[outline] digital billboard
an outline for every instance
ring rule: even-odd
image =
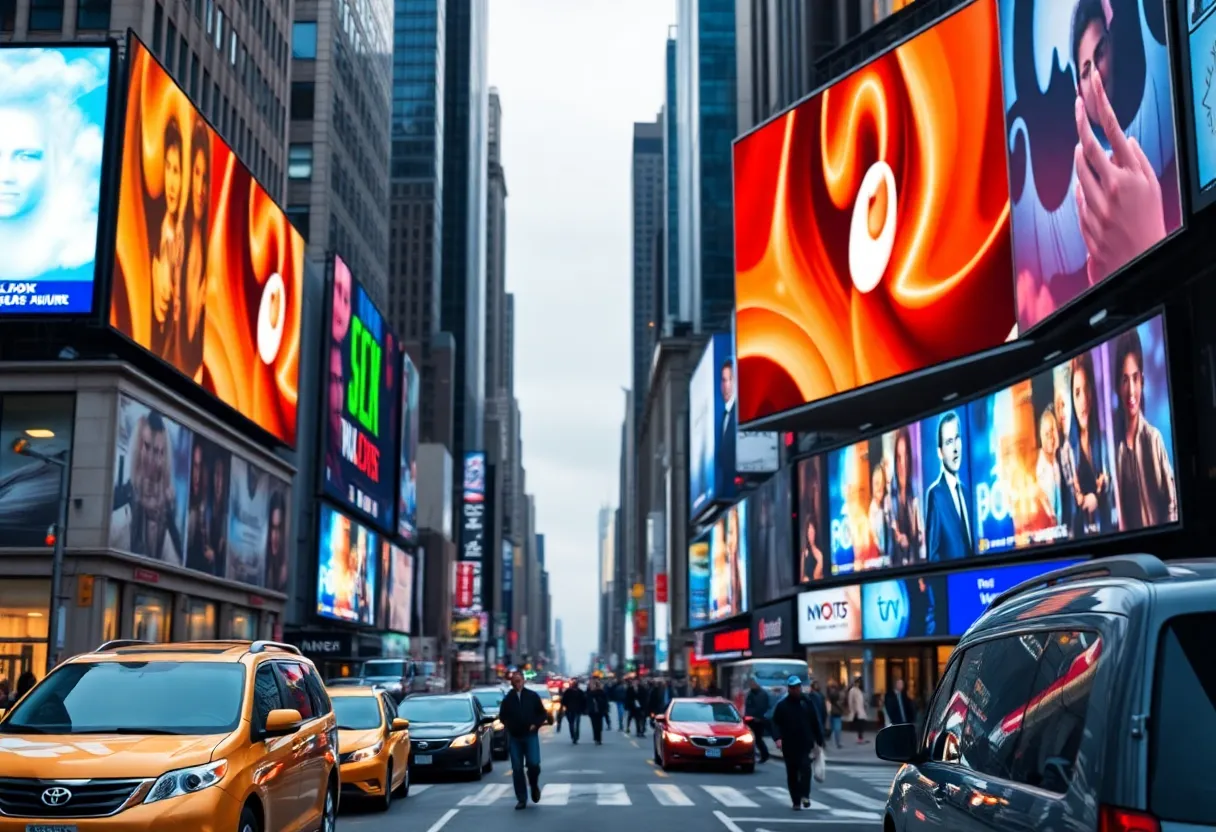
[[[379,535],[359,522],[325,504],[319,504],[320,530],[318,540],[317,615],[329,619],[371,626],[376,624],[377,570],[381,539]]]
[[[0,210],[0,317],[59,315],[87,315],[93,312],[99,238],[99,208],[102,196],[115,50],[111,43],[89,45],[36,46],[4,44],[0,50]]]
[[[287,445],[294,446],[297,436],[298,379],[305,242],[280,209],[141,42],[132,36],[128,51],[129,76],[117,214],[115,256],[108,321],[115,330],[181,372],[199,386]]]
[[[710,589],[711,579],[710,556],[710,539],[708,533],[689,544],[688,555],[688,619],[690,627],[705,626],[710,620]]]
[[[1183,121],[1190,148],[1192,208],[1196,210],[1206,207],[1216,200],[1216,90],[1212,90],[1216,80],[1216,3],[1211,0],[1182,0],[1176,4],[1182,18],[1184,36],[1179,47],[1185,56],[1184,94],[1180,96],[1187,116]]]
[[[401,380],[401,398],[399,448],[399,474],[397,520],[397,533],[404,540],[414,542],[417,532],[417,464],[419,437],[420,404],[419,399],[420,375],[409,355],[403,352]]]
[[[949,611],[945,576],[938,575],[873,582],[863,584],[861,595],[863,637],[868,640],[886,640],[907,638],[945,636],[949,633]]]
[[[794,515],[789,471],[785,471],[773,476],[753,491],[742,504],[741,510],[747,513],[746,528],[748,537],[747,552],[752,572],[752,603],[763,604],[786,595],[795,584],[795,560],[793,539]]]
[[[996,11],[993,0],[981,0],[968,5],[739,140],[734,145],[734,193],[736,332],[739,380],[739,422],[743,424],[999,345],[1012,335],[1015,323],[1009,231],[1009,208]]]
[[[481,561],[485,542],[486,502],[486,456],[484,452],[467,452],[464,458],[464,484],[461,511],[460,559],[468,561]]]
[[[380,542],[379,595],[376,617],[379,629],[406,634],[410,634],[414,589],[414,559],[408,552],[382,538]]]
[[[125,395],[119,395],[114,460],[115,475],[108,536],[110,548],[217,577],[279,592],[287,592],[290,555],[288,530],[290,485],[249,461],[143,403]]]
[[[971,470],[969,456],[968,412],[965,407],[950,409],[922,421],[920,427],[925,498],[925,548],[927,560],[931,562],[951,561],[974,556],[974,522],[971,505]]]
[[[831,575],[831,565],[824,550],[830,551],[830,522],[827,509],[826,457],[816,456],[800,460],[795,467],[797,483],[798,502],[797,517],[797,550],[799,554],[800,582],[816,581]]]
[[[1168,29],[1163,0],[1000,0],[1000,45],[1012,206],[1012,235],[1018,323],[1023,333],[1129,264],[1181,227],[1181,206]]]
[[[1076,559],[974,569],[946,575],[949,600],[949,634],[960,637],[982,615],[997,596],[1025,581],[1030,580],[1051,571],[1081,562]]]
[[[393,530],[397,484],[393,475],[397,458],[397,423],[400,377],[400,344],[366,291],[340,257],[334,256],[327,357],[326,429],[322,473],[324,492],[345,507],[357,511],[385,530]]]
[[[710,592],[709,619],[715,621],[744,613],[750,609],[750,593],[747,518],[745,506],[735,505],[726,508],[711,528],[710,539]]]
[[[798,642],[803,645],[855,641],[862,639],[862,622],[861,589],[855,585],[799,593],[795,602],[798,619]]]
[[[698,514],[713,503],[730,501],[734,493],[734,485],[737,417],[734,392],[734,368],[730,353],[730,338],[723,334],[715,334],[709,339],[702,357],[691,377],[689,391],[690,423],[690,496],[692,513]]]

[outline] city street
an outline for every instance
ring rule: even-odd
[[[811,810],[792,812],[785,787],[784,767],[778,758],[758,767],[754,774],[731,772],[662,772],[651,762],[651,739],[627,738],[616,731],[606,732],[604,746],[594,746],[586,722],[579,746],[572,746],[567,734],[557,736],[547,727],[542,737],[542,802],[516,812],[509,762],[498,762],[481,783],[432,781],[416,776],[409,798],[396,802],[388,814],[375,813],[346,803],[338,825],[343,832],[406,829],[422,832],[477,832],[519,829],[545,832],[656,832],[674,829],[723,830],[729,832],[796,832],[801,828],[855,832],[881,829],[882,809],[896,768],[885,764],[829,766],[827,782],[814,784]]]

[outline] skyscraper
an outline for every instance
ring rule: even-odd
[[[488,127],[488,179],[487,186],[485,340],[485,395],[487,399],[501,395],[507,386],[505,337],[507,297],[505,287],[506,207],[507,189],[501,151],[502,106],[498,90],[492,87],[489,94]]]
[[[322,265],[333,251],[339,254],[381,309],[388,306],[389,132],[392,91],[392,0],[367,0],[353,5],[342,0],[299,0],[294,4],[292,62],[293,91],[288,156],[288,210],[308,239],[306,257]]]
[[[640,423],[640,409],[645,402],[645,393],[658,330],[655,295],[661,285],[661,276],[656,251],[661,242],[664,204],[663,121],[661,116],[654,122],[635,123],[633,128],[632,165],[632,349],[633,368],[632,385],[634,391],[642,391],[634,396],[635,415]]]
[[[665,61],[665,93],[663,147],[663,157],[665,174],[664,199],[664,226],[663,231],[664,265],[661,326],[663,335],[672,335],[672,323],[680,316],[679,271],[679,229],[678,126],[677,81],[677,41],[676,26],[669,27]]]
[[[600,594],[598,624],[597,652],[606,662],[612,651],[612,638],[614,599],[616,592],[615,552],[616,542],[615,537],[616,511],[607,505],[600,508],[598,520],[598,586]]]

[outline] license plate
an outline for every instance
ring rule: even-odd
[[[26,832],[76,832],[77,828],[75,825],[26,825]]]
[[[721,758],[721,749],[706,749],[705,754],[706,758]]]
[[[428,765],[432,763],[432,755],[417,755],[414,759],[415,764],[420,765]],[[33,832],[33,830],[27,830],[27,832]]]

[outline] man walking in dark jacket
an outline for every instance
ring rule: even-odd
[[[602,746],[602,735],[604,724],[608,718],[609,704],[608,698],[599,679],[592,679],[589,685],[589,689],[586,695],[586,712],[591,722],[594,743]]]
[[[561,703],[566,715],[570,736],[573,744],[578,744],[581,730],[581,718],[585,709],[586,701],[585,693],[579,688],[578,679],[571,681],[570,686],[562,695]]]
[[[503,723],[508,736],[508,749],[511,762],[514,788],[517,799],[516,810],[526,809],[529,786],[532,801],[537,804],[541,798],[541,789],[539,784],[540,764],[540,750],[539,729],[549,722],[549,716],[538,694],[524,686],[523,674],[517,669],[513,668],[510,675],[511,689],[501,702],[498,718]],[[525,761],[527,781],[525,783]]]
[[[774,710],[771,725],[777,748],[782,751],[787,773],[788,788],[794,810],[809,808],[811,788],[811,755],[816,747],[822,749],[825,744],[823,729],[824,716],[815,700],[803,695],[801,678],[791,675],[787,680],[788,695],[779,702]]]
[[[771,700],[767,691],[753,677],[750,681],[750,689],[746,697],[744,716],[750,718],[750,727],[755,738],[756,747],[760,756],[759,761],[763,763],[768,761],[771,756],[763,737],[768,721],[768,713],[771,707]]]

